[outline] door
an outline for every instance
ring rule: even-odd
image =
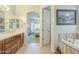
[[[43,11],[43,45],[46,45],[50,43],[51,37],[51,10],[47,8],[44,8]]]

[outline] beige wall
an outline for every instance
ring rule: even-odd
[[[40,6],[38,5],[16,5],[16,17],[20,19],[20,20],[24,20],[23,21],[26,25],[27,19],[27,13],[29,12],[33,12],[31,11],[36,12],[39,14],[40,14]],[[24,24],[24,26],[25,26],[25,25]]]
[[[16,15],[16,6],[14,5],[9,5],[10,11],[10,12],[12,15]]]
[[[40,9],[40,6],[38,5],[17,5],[16,8],[16,16],[18,17],[22,16],[26,16],[27,13],[33,11],[39,13]]]
[[[26,36],[26,42],[28,42],[28,36],[26,30],[27,32],[27,25],[28,27],[27,20],[27,13],[31,12],[35,12],[39,14],[40,16],[40,6],[38,5],[16,5],[16,18],[18,18],[24,22],[22,23],[23,27],[25,30],[24,29]]]

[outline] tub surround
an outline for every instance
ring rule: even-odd
[[[0,53],[3,54],[9,54],[7,53],[11,54],[16,53],[17,50],[23,45],[24,41],[24,31],[20,29],[21,30],[17,30],[13,32],[8,32],[0,33]]]
[[[76,54],[77,53],[78,55],[79,51],[79,40],[77,39],[74,40],[74,43],[68,41],[63,39],[61,39],[60,42],[60,49],[63,54]],[[72,39],[71,38],[71,40],[72,40]]]

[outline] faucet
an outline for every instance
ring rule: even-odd
[[[72,44],[74,44],[75,39],[74,38]]]
[[[73,43],[74,45],[75,38],[74,37],[73,39],[72,45]],[[75,36],[77,39],[77,34],[73,35],[73,37]]]

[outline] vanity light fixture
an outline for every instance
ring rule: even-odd
[[[4,8],[8,10],[9,10],[9,7],[5,5],[4,4]]]
[[[0,8],[5,10],[9,10],[10,8],[6,5],[1,5]]]

